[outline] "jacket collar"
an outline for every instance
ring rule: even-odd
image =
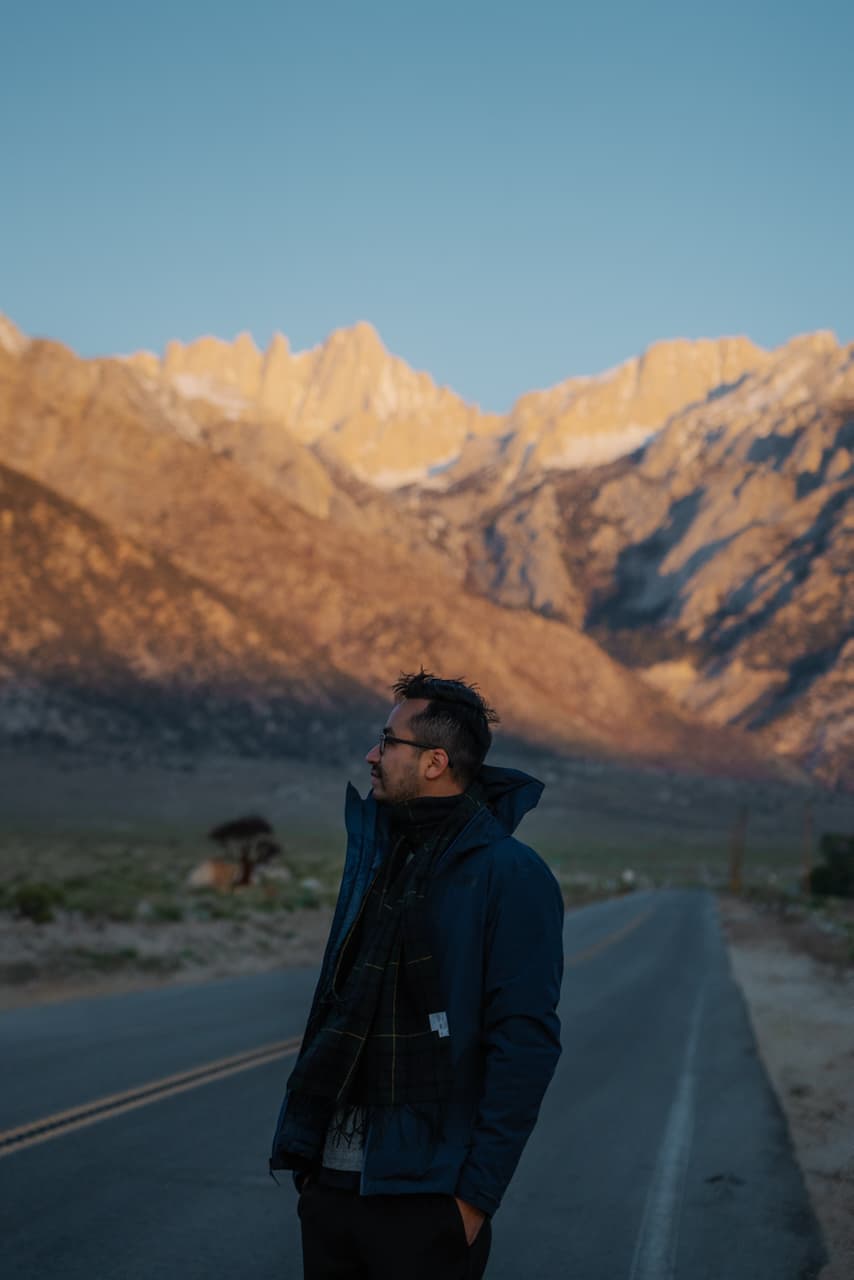
[[[483,765],[477,777],[486,791],[487,809],[476,815],[454,843],[457,851],[466,850],[513,833],[525,815],[537,805],[544,789],[542,782],[519,770]],[[384,806],[379,805],[370,792],[362,799],[351,782],[348,786],[345,819],[349,834],[384,833],[385,821]]]

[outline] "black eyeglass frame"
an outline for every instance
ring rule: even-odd
[[[390,733],[384,729],[380,733],[378,741],[380,757],[383,757],[387,745],[392,744],[410,745],[421,750],[426,750],[443,749],[445,748],[438,748],[436,744],[428,744],[420,742],[414,740],[404,739]],[[448,765],[451,763],[449,758]]]

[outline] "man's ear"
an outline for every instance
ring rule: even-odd
[[[425,777],[431,780],[435,780],[444,775],[449,767],[449,758],[447,752],[441,748],[435,748],[430,751],[425,772]]]

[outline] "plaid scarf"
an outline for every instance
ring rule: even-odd
[[[478,787],[461,795],[441,800],[417,800],[407,806],[394,806],[390,818],[395,841],[364,899],[357,918],[342,945],[331,979],[320,995],[305,1034],[300,1056],[288,1083],[288,1119],[303,1132],[310,1130],[319,1155],[327,1127],[335,1114],[351,1124],[354,1113],[383,1122],[395,1106],[443,1102],[452,1084],[450,1037],[438,1014],[444,1013],[436,962],[431,950],[428,909],[430,874],[436,860],[484,802]]]

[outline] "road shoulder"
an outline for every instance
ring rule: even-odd
[[[854,1273],[854,970],[821,961],[801,950],[785,924],[744,901],[723,896],[720,901],[720,913],[734,974],[744,995],[762,1058],[786,1116],[813,1205],[822,1227],[831,1261],[821,1272],[820,1280],[849,1280]]]

